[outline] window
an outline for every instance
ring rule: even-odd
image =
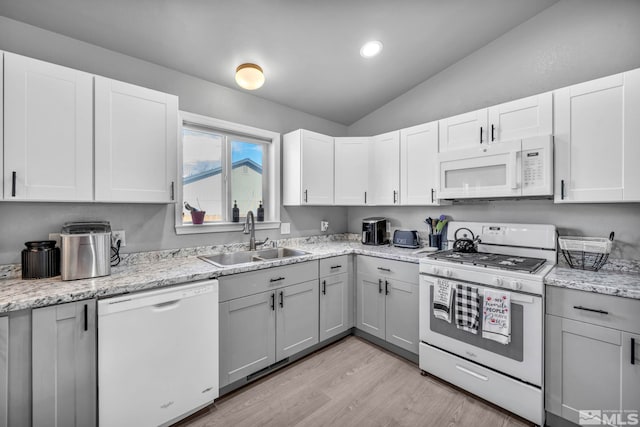
[[[194,114],[182,112],[182,136],[179,151],[181,155],[182,186],[179,190],[179,203],[176,207],[176,232],[180,234],[238,230],[238,224],[232,222],[232,207],[237,203],[242,221],[249,209],[256,215],[258,206],[262,201],[265,212],[265,223],[257,224],[256,228],[279,228],[280,197],[279,192],[279,158],[280,134]],[[191,213],[185,207],[185,203],[205,212],[203,224],[193,224]]]

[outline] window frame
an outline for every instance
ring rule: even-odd
[[[175,218],[175,229],[177,235],[238,231],[242,231],[244,223],[242,215],[240,223],[228,222],[216,222],[200,224],[182,224],[183,202],[183,149],[182,132],[184,124],[207,129],[225,134],[239,135],[265,143],[266,158],[265,167],[266,172],[263,176],[263,194],[265,210],[265,222],[255,222],[256,230],[267,229],[278,229],[280,225],[281,196],[280,191],[280,163],[281,137],[279,133],[184,111],[180,111],[179,115],[177,161],[178,180],[179,184],[176,189]],[[224,184],[225,200],[229,200],[230,194],[230,175],[228,175]],[[224,147],[224,155],[228,157],[228,164],[230,164],[231,152]],[[226,206],[227,214],[229,218],[232,206]],[[229,174],[229,170],[224,173]]]

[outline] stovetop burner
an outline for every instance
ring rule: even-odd
[[[513,271],[532,273],[536,272],[546,261],[545,259],[489,253],[477,252],[479,253],[471,253],[455,252],[452,250],[447,250],[428,255],[428,258],[463,264],[467,264],[485,267],[495,268]]]

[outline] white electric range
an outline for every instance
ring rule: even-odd
[[[420,261],[420,344],[419,353],[421,370],[439,377],[541,426],[544,421],[543,363],[544,299],[544,277],[555,265],[557,258],[555,226],[535,224],[509,224],[466,222],[451,222],[448,226],[448,247],[453,248],[455,234],[468,239],[479,238],[477,253],[460,253],[450,249],[432,254]],[[481,301],[485,289],[498,289],[511,293],[511,338],[508,345],[482,338],[482,320],[476,335],[457,328],[453,308],[451,324],[435,317],[432,308],[433,290],[438,280],[476,287]],[[482,319],[482,304],[478,310]]]

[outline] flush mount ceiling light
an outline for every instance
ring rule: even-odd
[[[238,66],[236,70],[235,80],[239,86],[245,89],[250,90],[254,90],[260,88],[264,84],[265,80],[262,68],[256,64],[250,63],[246,63]]]
[[[379,54],[383,47],[382,42],[375,40],[377,41],[370,41],[366,43],[361,47],[360,51],[360,55],[365,58],[370,58],[375,56]]]

